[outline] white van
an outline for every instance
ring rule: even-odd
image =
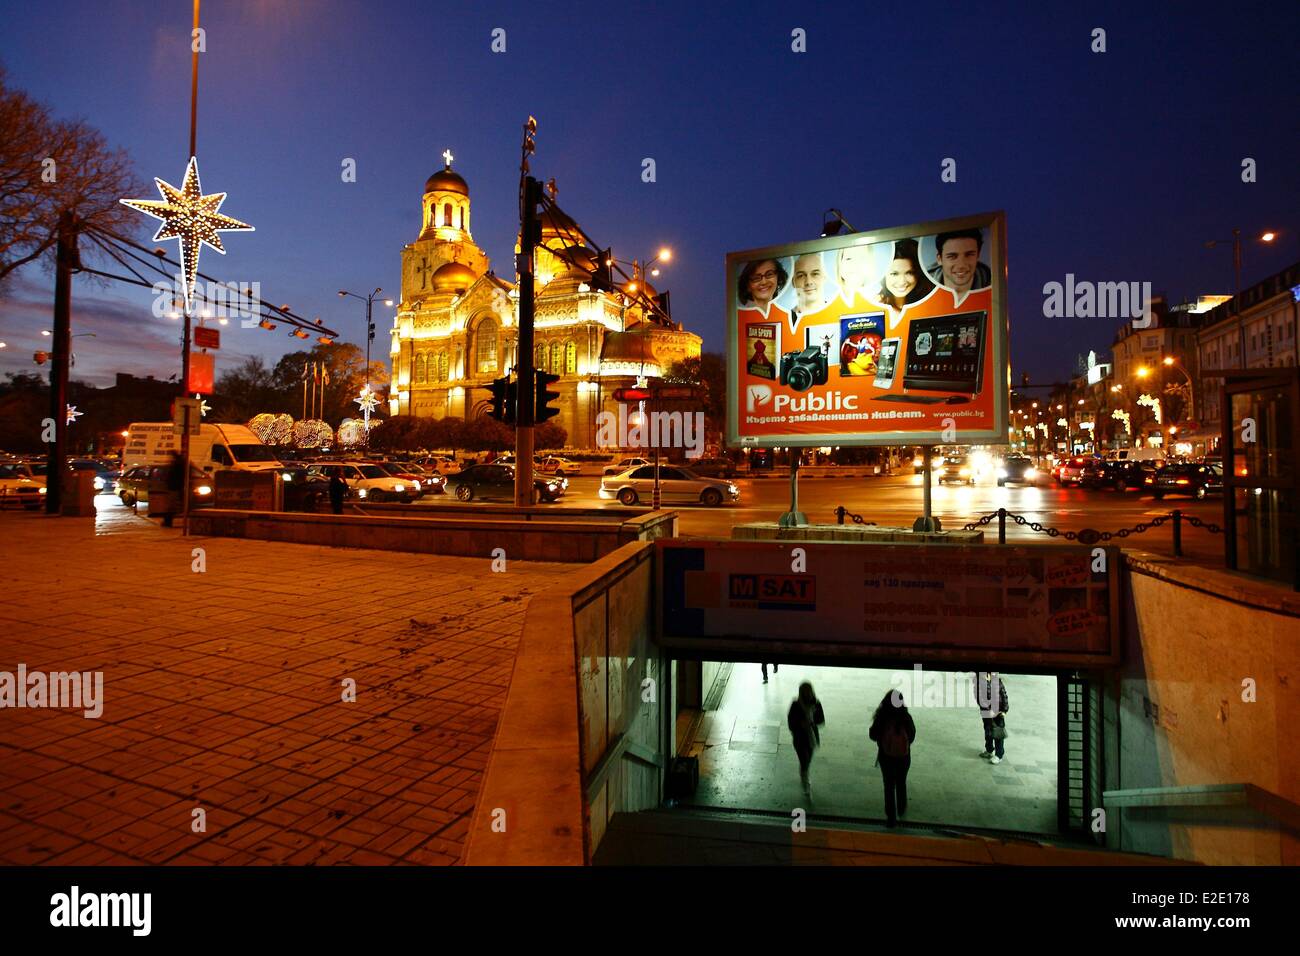
[[[1163,462],[1167,456],[1166,450],[1159,448],[1131,448],[1127,449],[1113,449],[1104,453],[1104,461],[1128,461],[1151,462]]]
[[[189,451],[192,464],[206,472],[225,470],[267,471],[280,469],[284,467],[269,447],[264,445],[252,431],[244,426],[229,424],[202,424],[199,435],[190,437]],[[123,470],[139,466],[168,464],[181,449],[181,436],[176,434],[172,422],[156,423],[134,423],[130,425],[123,456]]]

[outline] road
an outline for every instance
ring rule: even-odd
[[[1031,487],[998,487],[991,481],[973,486],[944,485],[933,488],[933,511],[947,531],[955,529],[1001,507],[1047,527],[1076,531],[1086,528],[1112,532],[1137,525],[1174,510],[1223,526],[1222,498],[1214,497],[1201,501],[1183,497],[1158,500],[1139,492],[1091,491],[1048,484]],[[910,527],[922,509],[921,477],[916,475],[860,478],[801,478],[800,507],[811,523],[836,523],[835,509],[841,504],[867,521],[886,526]],[[697,504],[667,504],[679,512],[679,536],[729,537],[734,524],[777,520],[789,506],[789,482],[783,475],[766,478],[737,478],[741,496],[739,503],[711,509]],[[1223,536],[1184,523],[1182,531],[1184,556],[1205,561],[1222,560]],[[623,510],[621,505],[598,498],[599,477],[573,477],[561,505]],[[1163,554],[1173,554],[1171,522],[1146,532],[1110,542]],[[1049,541],[1049,536],[1008,520],[1008,541]],[[997,541],[996,519],[985,528],[987,540]],[[437,504],[441,496],[422,499],[421,504]]]

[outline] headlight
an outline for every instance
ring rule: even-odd
[[[1036,468],[1032,467],[1027,467],[1024,473],[1024,477],[1027,479],[1032,479],[1036,477],[1038,473]]]
[[[93,483],[95,490],[103,490],[105,485],[103,477],[95,476]]]
[[[738,494],[738,489],[736,485],[732,484],[728,484],[728,488],[729,494],[735,495]]]
[[[357,492],[358,497],[363,499],[367,497],[368,490],[364,488],[360,488]]]
[[[209,485],[200,485],[195,488],[196,495],[201,496],[211,495],[212,489]]]
[[[394,491],[398,493],[404,492],[405,486],[399,484],[394,486]]]
[[[289,472],[282,473],[282,477],[284,481],[288,482],[292,481],[292,474]]]
[[[959,475],[963,477],[969,477],[971,473],[971,469],[968,467],[962,467],[959,472]]]
[[[549,490],[554,491],[556,490],[558,486],[555,482],[549,482],[547,486]]]
[[[916,457],[913,461],[913,467],[922,467],[924,463],[922,457]]]
[[[413,485],[416,490],[418,490],[422,487],[420,481],[416,480],[414,482],[413,480]]]
[[[1000,479],[1005,479],[1008,475],[1007,471],[1003,468],[999,468],[997,471],[997,477]]]
[[[47,488],[42,486],[38,489],[38,493],[41,494],[46,494],[47,492]]]

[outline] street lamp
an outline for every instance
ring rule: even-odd
[[[844,217],[840,210],[832,208],[826,211],[823,216],[823,224],[821,234],[822,238],[838,235],[842,232],[853,233],[857,231]]]
[[[373,302],[382,292],[382,288],[377,288],[366,297],[343,289],[338,292],[339,297],[351,296],[366,302],[367,309],[366,314],[367,333],[366,338],[366,388],[369,389],[371,369],[370,360],[370,347],[375,335],[375,327],[372,320],[372,310]],[[387,299],[384,303],[389,306],[393,305],[393,300]]]
[[[1244,324],[1241,319],[1240,304],[1242,254],[1240,229],[1233,229],[1231,239],[1217,239],[1209,240],[1204,243],[1205,248],[1211,249],[1221,244],[1231,243],[1233,251],[1234,282],[1233,310],[1238,322],[1239,338],[1239,353],[1240,367],[1245,369],[1245,343]],[[1277,233],[1271,230],[1263,233],[1257,237],[1257,241],[1270,243],[1276,239]]]

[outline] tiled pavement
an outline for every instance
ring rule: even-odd
[[[775,811],[787,815],[792,807],[806,807],[810,814],[876,820],[884,819],[883,787],[879,769],[874,766],[876,747],[867,736],[873,710],[893,684],[894,671],[783,665],[763,685],[758,664],[733,664],[717,709],[704,712],[688,752],[700,757],[700,785],[691,801],[693,805]],[[908,822],[1054,834],[1057,824],[1056,680],[1050,676],[1005,674],[1010,706],[1005,760],[996,767],[979,756],[983,742],[982,723],[974,706],[953,706],[945,698],[947,690],[967,691],[969,675],[950,682],[944,672],[928,672],[937,681],[928,692],[927,677],[914,679],[923,691],[918,701],[911,672],[903,675],[902,690],[918,729],[908,780]],[[802,680],[810,680],[824,705],[827,722],[811,768],[812,801],[804,799],[785,716]]]
[[[103,671],[105,708],[100,719],[86,719],[79,710],[0,708],[0,864],[450,864],[458,861],[508,682],[528,600],[574,566],[513,562],[505,573],[491,573],[486,560],[180,536],[116,506],[100,515],[98,535],[89,520],[0,513],[0,671]],[[192,571],[194,547],[205,548],[206,573]],[[206,812],[206,832],[194,832],[195,808]],[[342,700],[348,678],[356,683],[356,702]]]

